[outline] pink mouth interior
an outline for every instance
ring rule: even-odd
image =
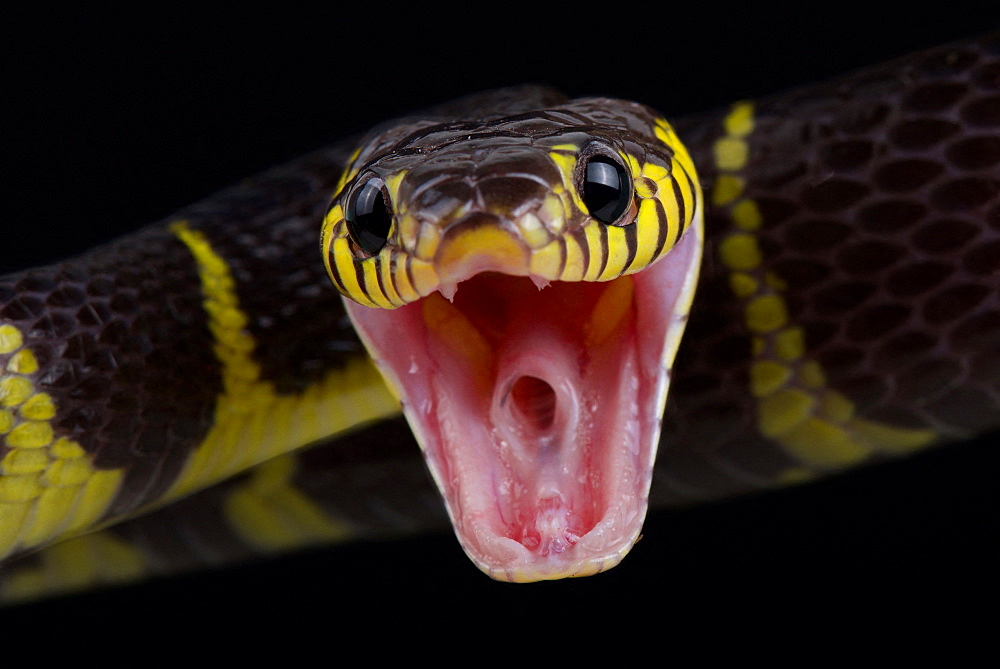
[[[593,573],[615,565],[638,537],[643,518],[666,386],[663,358],[668,328],[677,323],[673,307],[690,265],[660,262],[640,273],[601,283],[552,283],[540,291],[530,279],[486,272],[461,281],[451,303],[438,292],[394,311],[371,309],[348,303],[351,317],[383,372],[399,392],[404,409],[447,504],[457,535],[469,555],[485,571],[503,580],[533,580]]]

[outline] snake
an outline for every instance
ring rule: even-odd
[[[996,45],[990,39],[898,62],[856,78],[758,103],[745,102],[669,126],[655,117],[651,133],[682,138],[693,160],[677,145],[664,142],[690,174],[695,163],[705,196],[703,202],[694,187],[657,208],[705,204],[706,243],[710,249],[676,370],[661,366],[673,378],[659,467],[666,472],[662,500],[709,499],[808,479],[997,428],[996,225]],[[312,239],[289,241],[320,212],[336,217],[328,199],[357,181],[350,165],[375,159],[339,146],[183,211],[159,227],[55,268],[4,278],[6,443],[12,470],[4,480],[14,515],[48,517],[36,508],[68,497],[90,501],[57,519],[28,526],[6,524],[19,547],[33,548],[62,533],[137,511],[167,496],[179,496],[277,453],[254,448],[237,463],[209,450],[190,453],[217,437],[219,405],[241,392],[267,405],[321,390],[331,367],[352,379],[349,423],[379,419],[393,402],[358,351],[334,291],[316,288],[336,261]],[[494,132],[498,120],[543,123],[521,104],[543,98],[547,116],[582,114],[545,89],[523,89],[459,103],[465,120],[440,122],[446,108],[388,131],[393,138],[453,132],[455,146]],[[665,172],[670,160],[646,161],[635,146],[618,153],[632,183],[645,178],[646,194],[683,187],[653,188],[649,171]],[[572,205],[580,209],[573,187],[586,145],[561,143],[554,162]],[[193,369],[216,370],[235,359],[232,376],[217,373],[196,390],[174,374],[182,356],[191,356]],[[132,355],[143,359],[141,389],[115,392]],[[914,328],[918,322],[949,333],[939,341]],[[205,347],[181,343],[178,328],[195,333]],[[675,239],[697,240],[680,215]],[[116,440],[125,437],[139,458],[130,464]],[[115,314],[145,333],[136,344]],[[310,442],[332,428],[322,426],[291,441]],[[362,272],[356,286],[393,282]],[[167,305],[152,309],[153,293],[169,292]],[[75,385],[64,397],[52,390],[68,379]],[[610,254],[577,242],[605,264]],[[122,413],[99,414],[109,397]],[[273,275],[291,257],[298,271]],[[861,222],[864,234],[847,231],[844,221]],[[332,272],[335,285],[347,292],[344,275]],[[639,531],[632,526],[623,543],[630,547]],[[518,573],[502,570],[491,575],[516,580]],[[601,279],[606,265],[584,270]],[[379,188],[400,189],[381,175]],[[323,523],[321,536],[342,531]],[[652,268],[668,267],[671,251]],[[467,115],[468,106],[495,110]],[[363,299],[389,299],[393,290]],[[45,491],[42,480],[61,483]]]

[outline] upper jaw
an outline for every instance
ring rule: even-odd
[[[394,311],[367,308],[347,301],[348,312],[385,377],[396,391],[448,508],[459,540],[474,563],[495,579],[520,582],[594,574],[619,563],[641,532],[672,360],[696,279],[701,236],[696,224],[665,259],[637,274],[602,283],[555,283],[542,291],[525,278],[501,277],[488,273],[505,266],[476,265],[452,274],[451,302],[437,293]]]

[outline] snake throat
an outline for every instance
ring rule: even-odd
[[[351,319],[390,386],[395,390],[445,501],[459,540],[474,563],[494,579],[521,582],[595,574],[618,564],[637,539],[643,522],[672,361],[696,280],[702,237],[697,222],[665,259],[636,274],[605,282],[552,282],[541,289],[530,277],[506,275],[496,271],[476,272],[449,287],[450,301],[440,291],[395,310],[373,309],[345,300]]]

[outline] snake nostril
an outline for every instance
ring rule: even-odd
[[[556,393],[552,386],[542,379],[532,376],[520,376],[512,386],[509,394],[512,405],[512,410],[520,420],[524,428],[531,432],[543,432],[549,430],[554,422],[556,405]]]

